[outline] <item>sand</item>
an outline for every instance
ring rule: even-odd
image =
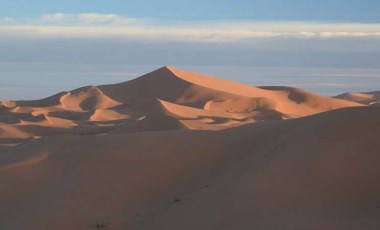
[[[360,103],[366,105],[378,105],[380,102],[380,91],[375,91],[371,92],[355,93],[346,93],[333,97],[335,98],[342,99],[354,102]]]
[[[136,79],[118,84],[84,87],[68,92],[63,92],[41,100],[29,101],[2,101],[0,108],[0,229],[174,229],[243,229],[378,229],[380,225],[380,185],[378,181],[380,174],[380,140],[380,108],[361,101],[326,97],[300,89],[288,87],[253,87],[201,74],[188,72],[171,67],[164,67]]]

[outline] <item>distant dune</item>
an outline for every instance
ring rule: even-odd
[[[372,105],[379,101],[379,93],[345,94],[332,99],[297,88],[272,86],[254,87],[201,74],[188,72],[171,67],[164,67],[133,80],[117,84],[84,87],[68,92],[62,92],[44,99],[31,101],[0,101],[0,229],[58,229],[88,229],[195,230],[223,229],[293,230],[380,229],[380,167],[380,107]]]
[[[136,132],[153,130],[186,129],[218,130],[260,121],[277,120],[282,120],[301,117],[334,109],[362,105],[354,102],[325,97],[300,89],[288,87],[264,87],[258,88],[201,74],[188,72],[170,67],[164,67],[133,80],[118,84],[97,86],[87,86],[68,92],[63,92],[44,99],[31,101],[3,101],[1,105],[0,122],[16,130],[34,135],[42,136],[62,133],[86,134],[93,133],[107,133],[113,131]],[[14,132],[13,138],[25,137]]]
[[[372,105],[379,104],[380,102],[380,91],[373,91],[375,92],[356,93],[345,93],[337,96],[334,98],[342,99],[354,102],[359,103],[366,105]]]

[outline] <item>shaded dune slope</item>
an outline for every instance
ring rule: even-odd
[[[379,200],[380,186],[377,182],[380,174],[379,164],[380,107],[359,107],[340,109],[302,118],[283,121],[271,121],[222,130],[217,132],[188,130],[178,130],[155,132],[142,132],[131,134],[119,134],[79,136],[70,134],[46,137],[9,149],[0,155],[0,180],[3,185],[0,189],[0,225],[5,229],[91,229],[98,223],[109,223],[115,229],[250,229],[296,229],[375,229],[380,225]]]

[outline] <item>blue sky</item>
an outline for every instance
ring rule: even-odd
[[[62,1],[44,0],[0,0],[0,15],[7,17],[34,17],[40,15],[54,12],[75,13],[90,12],[119,14],[130,17],[174,20],[272,20],[302,20],[333,21],[380,22],[380,2],[377,0],[270,0],[231,0],[227,1],[219,0],[195,0],[189,1],[167,0],[146,0],[142,1],[130,0],[68,0]]]
[[[290,79],[288,75],[298,73],[294,69],[300,70],[304,74],[296,75],[297,81],[288,81],[289,85],[303,87],[323,93],[334,94],[344,90],[357,91],[374,90],[380,88],[380,0],[318,0],[313,1],[301,0],[236,0],[232,1],[202,0],[181,1],[167,0],[154,1],[88,0],[45,1],[37,0],[0,0],[0,73],[0,99],[42,97],[63,89],[67,90],[85,85],[107,83],[126,80],[126,73],[133,72],[134,77],[165,65],[170,65],[192,70],[197,70],[254,85],[261,84],[269,85],[278,83],[287,84],[278,78]],[[247,69],[257,70],[263,68],[273,69],[277,76],[264,74],[260,80],[261,72],[251,74]],[[323,84],[317,83],[318,73],[315,68],[324,73]],[[311,75],[305,69],[313,70],[313,82],[306,77]],[[233,69],[234,73],[227,77],[225,68]],[[349,72],[354,72],[354,79]],[[337,68],[340,75],[336,76]],[[344,75],[350,75],[348,80]]]

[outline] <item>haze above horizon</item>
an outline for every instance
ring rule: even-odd
[[[104,1],[52,1],[0,0],[0,71],[1,91],[0,100],[5,99],[35,98],[62,89],[68,90],[85,85],[110,83],[127,80],[165,65],[172,65],[191,70],[198,71],[249,84],[282,84],[306,88],[323,94],[330,95],[347,90],[373,90],[379,87],[380,31],[380,2],[372,0],[360,1],[356,0],[284,1],[279,0],[259,1],[255,0],[219,1],[176,1],[172,0],[150,1],[120,1],[116,0]],[[127,78],[115,79],[114,73]],[[339,78],[335,77],[339,68]],[[271,71],[262,71],[263,67]],[[310,73],[304,71],[309,68]]]

